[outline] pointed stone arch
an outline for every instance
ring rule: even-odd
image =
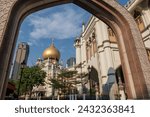
[[[83,8],[96,16],[110,26],[113,30],[117,36],[118,40],[119,49],[121,57],[121,61],[125,78],[127,95],[131,99],[145,99],[149,98],[150,94],[150,65],[142,39],[142,38],[134,20],[127,10],[121,6],[113,0],[35,0],[1,0],[0,3],[0,58],[0,99],[4,99],[7,83],[9,73],[14,49],[15,46],[19,28],[21,23],[26,16],[38,10],[45,8],[67,3],[73,3]]]

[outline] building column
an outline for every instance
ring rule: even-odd
[[[103,68],[101,69],[104,69],[103,73],[104,73],[106,77],[104,77],[102,83],[103,81],[102,85],[103,83],[103,93],[107,95],[112,94],[111,89],[113,85],[116,81],[115,72],[113,63],[113,59],[112,55],[110,42],[109,39],[108,30],[108,26],[104,23],[101,24],[102,31],[101,33],[103,41],[101,47],[100,45],[102,52],[103,50],[103,55],[100,55],[102,56],[100,57],[104,56],[103,59],[104,60],[100,62],[103,63]],[[101,59],[103,58],[99,58]],[[110,96],[111,99],[111,95]]]
[[[121,77],[119,75],[118,80],[119,80],[118,83],[119,87],[118,85],[119,89],[119,96],[120,100],[126,100],[126,97],[124,88],[123,84],[121,80]]]
[[[75,100],[77,100],[77,94],[75,94]]]
[[[99,54],[99,58],[101,73],[101,86],[105,84],[106,84],[107,79],[105,78],[107,78],[106,65],[105,61],[106,59],[105,54],[103,48],[99,48],[99,52],[98,50]],[[104,92],[102,90],[102,89],[102,87],[100,93]]]
[[[83,100],[86,100],[86,96],[84,92],[83,96]]]
[[[113,91],[112,88],[115,88],[113,86],[116,81],[115,71],[113,65],[112,55],[110,54],[112,54],[111,51],[109,42],[104,43],[106,44],[105,47],[106,47],[105,50],[106,60],[105,60],[107,63],[107,79],[106,84],[107,84],[106,88],[108,89],[108,92],[107,92],[109,96],[110,99],[113,99],[114,95],[114,92],[111,91]]]
[[[87,62],[86,58],[87,60],[86,55],[86,42],[84,38],[82,38],[82,44],[81,48],[82,52],[81,50],[82,57],[81,55],[82,59],[81,58],[82,63],[82,72],[86,72],[87,71],[86,60]]]
[[[77,65],[81,63],[81,51],[80,38],[78,38],[75,40],[75,44],[74,45],[76,49],[76,63]]]
[[[142,12],[142,15],[143,13],[142,17],[144,20],[145,26],[148,26],[150,23],[150,10],[148,9],[144,10]]]
[[[99,96],[98,85],[99,84],[95,83],[95,89],[96,93],[95,91],[96,99],[97,101],[99,98]]]
[[[69,100],[72,100],[72,97],[70,93],[69,96]]]
[[[100,91],[100,96],[103,92],[103,88],[102,88],[105,83],[105,81],[103,80],[105,80],[107,75],[106,70],[106,66],[105,61],[106,59],[105,58],[104,51],[102,47],[103,43],[103,37],[102,33],[103,35],[103,30],[101,26],[103,23],[103,22],[97,19],[95,27],[95,31],[97,46],[97,50],[98,48],[97,53],[97,57],[99,65],[98,67],[99,71],[98,73],[99,77],[99,85],[100,83],[99,87]]]

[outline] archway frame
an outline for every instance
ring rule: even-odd
[[[141,35],[134,20],[127,10],[120,5],[114,0],[35,0],[0,0],[0,26],[1,24],[0,33],[0,54],[1,58],[0,63],[0,99],[4,99],[8,79],[14,50],[17,38],[20,25],[24,18],[31,13],[41,9],[67,3],[73,3],[83,8],[96,16],[110,26],[113,30],[117,36],[118,40],[119,50],[121,57],[121,61],[125,78],[125,85],[128,98],[133,99],[148,99],[150,96],[150,65],[142,39]]]

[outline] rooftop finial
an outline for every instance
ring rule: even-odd
[[[86,31],[85,30],[85,24],[86,23],[82,22],[82,32]]]

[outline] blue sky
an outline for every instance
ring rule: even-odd
[[[54,43],[61,53],[61,60],[63,60],[66,64],[66,60],[71,57],[76,55],[75,54],[75,49],[73,46],[75,37],[79,36],[81,31],[82,24],[83,22],[87,23],[91,15],[91,14],[79,7],[73,4],[64,4],[66,5],[61,5],[45,9],[34,13],[25,18],[20,28],[17,45],[20,42],[27,42],[30,46],[30,52],[28,60],[28,65],[34,65],[37,59],[38,58],[42,58],[42,52],[50,45],[52,37],[53,39],[54,37]],[[119,0],[120,4],[124,4],[128,1],[126,0]]]

